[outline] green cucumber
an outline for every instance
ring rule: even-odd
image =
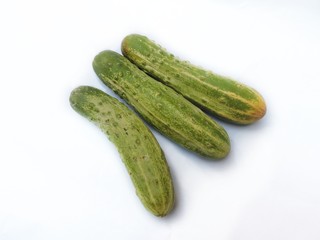
[[[191,64],[185,61],[180,60],[155,43],[143,35],[133,34],[128,36],[123,40],[121,48],[123,55],[145,72],[181,94],[196,105],[205,110],[214,114],[224,120],[238,124],[250,124],[260,119],[265,115],[266,109],[266,105],[264,100],[260,94],[252,88],[223,76],[218,75]]]
[[[217,123],[195,106],[174,90],[155,80],[140,70],[126,58],[116,52],[110,51],[103,51],[94,58],[93,67],[96,73],[101,80],[136,110],[145,120],[156,128],[159,132],[173,140],[184,147],[201,155],[212,158],[223,158],[229,153],[230,147],[230,143],[228,135],[222,126]]]
[[[81,86],[72,91],[70,98],[70,103],[73,109],[77,112],[97,125],[108,137],[116,146],[125,165],[130,175],[132,181],[136,189],[136,193],[145,207],[156,216],[165,216],[172,208],[174,204],[174,194],[173,185],[169,169],[164,155],[157,141],[151,132],[137,115],[122,103],[116,99],[95,88],[87,86]]]

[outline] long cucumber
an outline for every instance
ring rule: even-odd
[[[157,141],[151,132],[137,115],[122,103],[116,99],[95,88],[87,86],[81,86],[72,91],[70,98],[70,103],[73,109],[77,112],[97,125],[108,137],[116,146],[131,178],[136,190],[138,196],[145,207],[156,216],[164,216],[169,213],[174,204],[174,194],[173,185],[169,169],[164,155]]]
[[[177,91],[189,100],[203,109],[208,111],[225,120],[238,124],[250,124],[260,119],[265,115],[266,109],[266,105],[264,100],[260,94],[252,88],[229,78],[218,75],[191,64],[185,61],[182,61],[143,35],[133,34],[128,36],[123,40],[121,48],[123,55],[145,72],[154,78]]]
[[[155,80],[140,70],[127,59],[119,54],[109,50],[100,53],[94,58],[93,67],[96,73],[101,80],[136,110],[145,120],[156,128],[161,133],[188,149],[207,157],[214,158],[223,158],[230,152],[230,143],[228,135],[222,126],[217,123],[195,106],[174,90]]]

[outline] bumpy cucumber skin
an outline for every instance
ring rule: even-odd
[[[155,43],[144,36],[136,34],[126,36],[121,47],[123,55],[145,72],[151,76],[177,91],[189,100],[201,108],[210,112],[224,120],[238,124],[250,124],[262,118],[266,112],[266,105],[264,99],[257,91],[252,88],[223,76],[218,75],[191,64],[185,61],[180,60]]]
[[[116,99],[95,88],[87,86],[81,86],[72,91],[70,98],[71,105],[74,110],[100,127],[100,128],[116,146],[125,165],[135,187],[138,196],[145,207],[156,216],[166,216],[174,206],[174,192],[173,185],[169,169],[164,155],[157,141],[151,132],[137,115]]]
[[[136,110],[145,120],[156,128],[161,133],[188,149],[206,157],[219,159],[224,157],[230,152],[230,141],[227,133],[222,126],[217,123],[195,106],[174,90],[155,80],[140,70],[126,58],[116,52],[110,51],[103,51],[94,58],[93,67],[96,73],[101,80]]]

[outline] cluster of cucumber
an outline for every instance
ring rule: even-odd
[[[261,95],[253,89],[245,85],[225,77],[220,76],[178,59],[161,47],[143,35],[133,34],[126,37],[122,43],[122,55],[109,50],[101,52],[94,58],[93,65],[94,70],[103,83],[110,88],[123,99],[147,122],[162,134],[189,150],[209,158],[218,159],[226,157],[230,150],[230,142],[228,134],[223,127],[202,111],[205,110],[226,121],[238,124],[250,124],[262,118],[266,111],[266,105]],[[154,136],[148,128],[136,114],[118,100],[93,87],[87,86],[81,86],[72,91],[70,98],[70,103],[74,110],[96,124],[116,146],[136,188],[136,192],[144,206],[156,216],[166,216],[174,206],[174,190],[169,168],[163,152]]]

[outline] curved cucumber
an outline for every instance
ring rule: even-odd
[[[230,143],[228,135],[224,129],[198,108],[172,89],[159,82],[154,80],[146,74],[140,70],[126,58],[115,52],[111,51],[103,51],[94,58],[93,67],[99,78],[108,86],[129,104],[133,106],[140,115],[160,132],[186,148],[207,157],[218,158],[222,158],[226,156],[230,149]]]
[[[144,206],[156,216],[164,216],[172,209],[174,202],[174,192],[170,172],[164,155],[157,141],[151,132],[137,115],[136,115],[123,104],[116,99],[95,88],[87,86],[81,86],[72,91],[70,98],[70,104],[74,110],[96,124],[108,137],[116,146],[135,186],[137,194]]]
[[[143,35],[133,34],[126,37],[122,43],[122,51],[123,55],[145,72],[154,78],[160,81],[166,85],[172,88],[197,105],[223,119],[238,124],[249,124],[258,120],[264,116],[266,111],[266,107],[265,102],[261,95],[255,90],[245,85],[225,77],[217,75],[193,65],[185,61],[180,60],[155,43]]]

